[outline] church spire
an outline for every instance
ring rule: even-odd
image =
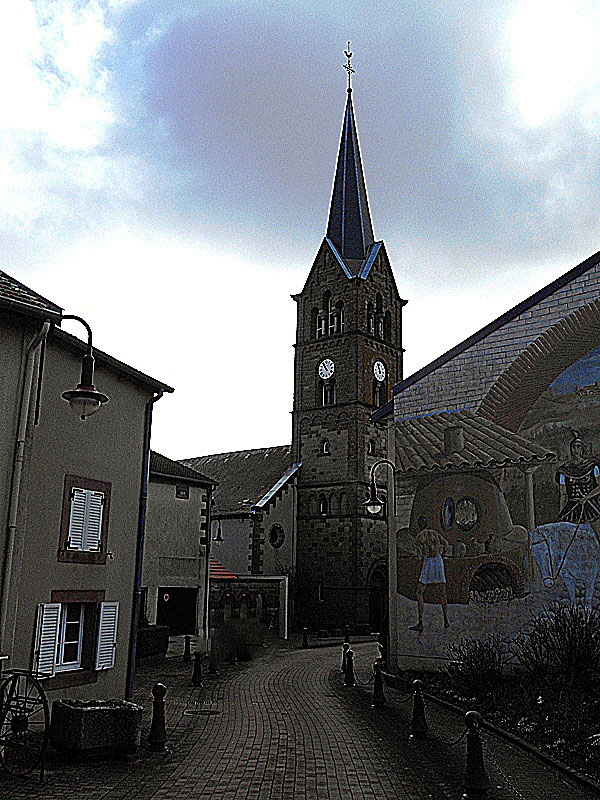
[[[348,42],[348,50],[344,52],[348,60],[344,67],[348,73],[347,99],[328,222],[327,235],[343,259],[357,259],[362,261],[367,255],[374,239],[360,154],[352,101],[351,75],[354,71],[351,64],[350,42]]]

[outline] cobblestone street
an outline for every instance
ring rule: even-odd
[[[190,686],[191,667],[178,656],[141,670],[135,699],[145,706],[143,742],[149,729],[152,685],[161,679],[166,685],[168,752],[152,754],[144,747],[133,761],[65,761],[52,753],[43,786],[34,778],[17,780],[0,773],[0,798],[67,800],[74,798],[122,800],[133,798],[210,798],[214,800],[416,800],[457,800],[461,797],[465,754],[464,740],[451,747],[442,741],[456,740],[465,728],[460,718],[436,707],[427,707],[431,733],[426,741],[407,743],[412,704],[400,693],[388,691],[385,710],[371,709],[371,687],[345,688],[339,668],[339,647],[314,647],[307,650],[274,647],[254,662],[229,666],[218,676],[207,676],[201,688]],[[505,799],[583,800],[598,796],[570,783],[564,776],[529,755],[486,732],[487,767],[494,788],[490,796]],[[358,678],[366,683],[376,651],[375,643],[354,644]],[[497,771],[493,761],[501,767],[509,782]]]

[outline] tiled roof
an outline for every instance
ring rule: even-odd
[[[395,422],[396,442],[396,463],[403,472],[418,472],[457,469],[492,468],[532,464],[555,459],[556,455],[545,448],[533,443],[493,422],[470,411],[442,412]],[[464,448],[458,452],[445,452],[445,430],[450,428],[462,428],[464,439]]]
[[[152,450],[150,456],[150,478],[155,477],[168,478],[186,483],[200,484],[203,485],[210,484],[214,485],[215,481],[199,472],[176,461],[170,459]]]
[[[212,580],[218,579],[225,580],[237,579],[237,576],[230,572],[218,561],[211,555],[210,557],[209,578]]]
[[[0,271],[0,305],[38,316],[60,317],[62,313],[61,308],[2,271]]]
[[[248,450],[182,459],[180,463],[213,476],[218,483],[214,496],[217,513],[250,513],[252,509],[280,479],[291,466],[291,449],[290,445]]]

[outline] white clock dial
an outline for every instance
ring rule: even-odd
[[[380,361],[376,361],[373,367],[374,376],[379,382],[383,382],[386,376],[386,372],[385,365]]]
[[[325,358],[319,365],[318,369],[318,373],[321,379],[326,380],[330,378],[334,373],[335,366],[333,361],[329,358]]]

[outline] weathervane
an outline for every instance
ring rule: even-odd
[[[347,46],[347,50],[344,51],[344,54],[347,58],[347,62],[344,66],[348,74],[348,92],[351,92],[351,74],[356,72],[355,71],[351,64],[351,59],[353,55],[350,49],[350,41],[348,41]]]

